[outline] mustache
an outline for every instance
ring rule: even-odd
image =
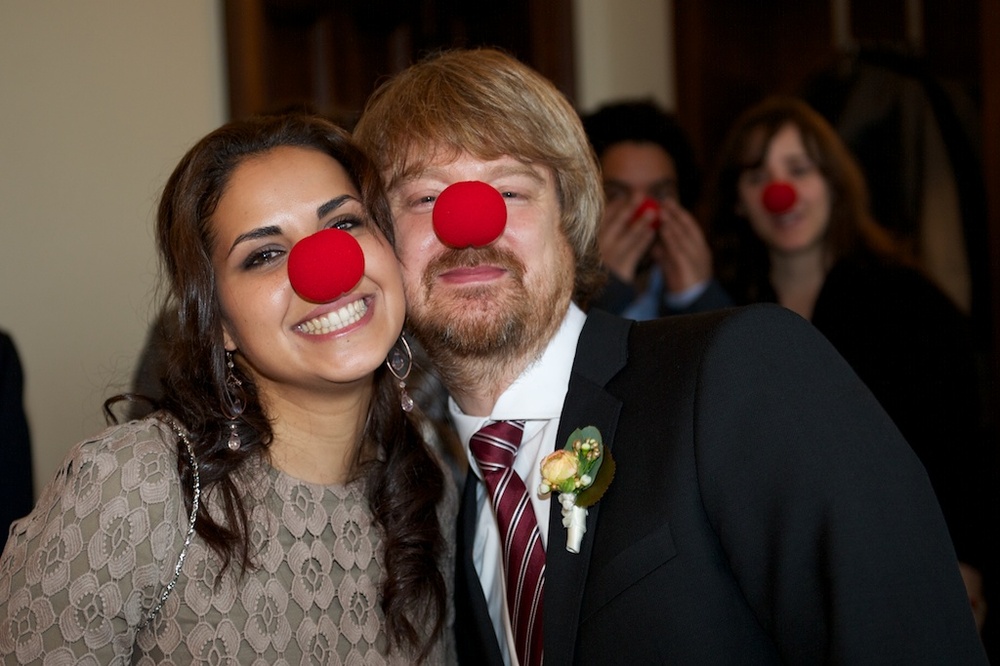
[[[515,278],[520,281],[525,272],[524,264],[517,256],[510,251],[492,246],[487,246],[479,248],[450,249],[435,257],[428,265],[425,271],[427,278],[452,270],[460,268],[470,268],[485,264],[497,266],[506,270]]]

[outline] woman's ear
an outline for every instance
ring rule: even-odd
[[[229,331],[228,325],[224,322],[223,325],[223,329],[224,347],[227,352],[233,352],[237,350],[238,346]]]

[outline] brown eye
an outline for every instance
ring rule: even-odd
[[[605,196],[608,202],[613,202],[628,198],[628,192],[621,187],[613,186],[605,186]]]
[[[243,269],[250,270],[262,266],[272,264],[285,254],[285,250],[278,248],[265,248],[251,253],[242,263]]]
[[[356,216],[351,215],[339,218],[338,218],[326,226],[329,228],[334,228],[346,231],[350,231],[355,228],[364,226],[363,220]]]

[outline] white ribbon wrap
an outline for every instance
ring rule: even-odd
[[[559,498],[562,507],[561,512],[563,518],[562,523],[567,529],[567,550],[572,553],[578,554],[583,535],[586,533],[586,518],[588,514],[588,509],[575,505],[576,493],[560,493]]]

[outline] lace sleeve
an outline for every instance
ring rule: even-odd
[[[138,628],[172,576],[172,568],[183,543],[187,525],[177,469],[175,436],[160,421],[144,420],[117,426],[73,448],[54,478],[43,491],[32,513],[12,525],[10,538],[0,561],[0,655],[5,663],[29,663],[61,654],[61,663],[129,663]]]

